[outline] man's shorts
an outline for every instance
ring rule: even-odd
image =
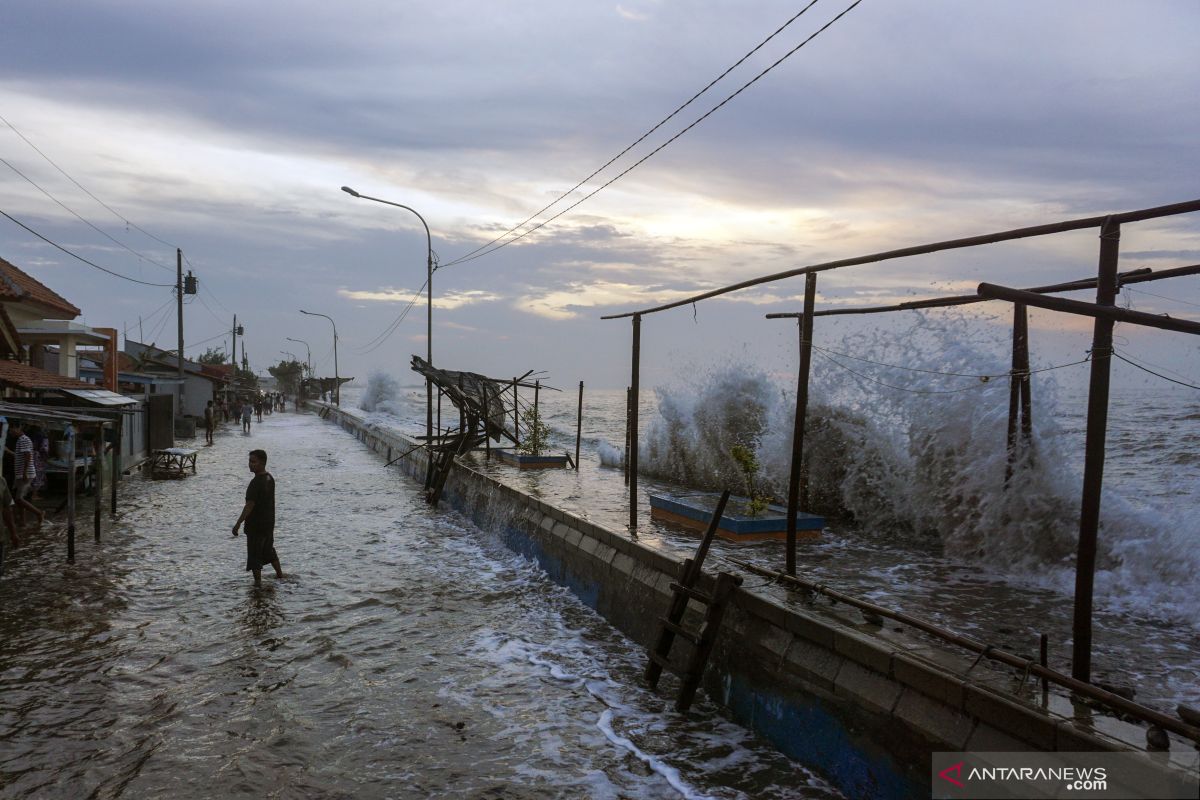
[[[21,500],[28,496],[32,483],[32,479],[19,479],[15,481],[12,493],[15,500]]]

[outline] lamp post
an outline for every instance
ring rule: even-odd
[[[306,311],[301,309],[300,313],[308,315],[323,317],[330,321],[333,328],[333,346],[335,366],[335,377],[334,400],[335,405],[340,406],[340,377],[338,373],[338,365],[337,348],[338,336],[334,320],[329,315]]]
[[[284,337],[289,341],[305,344],[307,354],[306,365],[311,378],[312,369],[311,350],[309,345],[305,340],[301,340],[290,337]]]
[[[431,234],[424,218],[414,209],[408,206],[374,197],[363,195],[348,186],[342,186],[341,190],[355,197],[393,206],[404,209],[416,215],[425,229],[427,241],[427,363],[432,367],[432,274],[434,270],[432,256]],[[427,397],[427,410],[426,443],[427,447],[432,447],[433,439],[433,413],[432,382],[428,377],[426,381]],[[432,475],[433,460],[431,456],[428,460],[426,475],[426,487],[428,490]]]

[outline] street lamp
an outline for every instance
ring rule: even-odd
[[[374,197],[363,195],[348,186],[342,186],[341,190],[355,197],[401,208],[411,212],[420,220],[425,229],[427,240],[427,362],[432,368],[432,274],[434,270],[432,256],[431,235],[426,221],[416,210],[408,206]],[[427,393],[427,410],[426,443],[428,447],[432,447],[433,439],[433,414],[432,381],[427,377],[426,383]],[[426,489],[431,483],[433,459],[429,457],[426,475]]]
[[[329,316],[315,312],[306,311],[301,309],[300,313],[307,315],[318,316],[323,317],[330,321],[333,328],[333,346],[335,366],[335,376],[334,403],[340,407],[340,377],[338,373],[338,365],[337,348],[338,338],[335,321]]]
[[[301,340],[290,337],[284,337],[289,341],[305,344],[307,355],[306,364],[311,378],[312,369],[311,350],[309,345],[305,340]]]

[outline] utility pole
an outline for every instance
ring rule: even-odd
[[[233,345],[231,356],[231,362],[235,368],[235,374],[237,367],[237,340],[238,330],[236,314],[234,314],[233,319],[232,337]]]
[[[177,354],[178,360],[179,400],[177,411],[177,417],[183,417],[185,391],[184,386],[184,369],[183,365],[184,355],[184,335],[183,296],[184,292],[182,266],[182,250],[177,247],[177,282],[176,286],[177,300],[178,342],[178,349]]]

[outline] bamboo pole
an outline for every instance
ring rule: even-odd
[[[513,401],[514,447],[520,447],[519,422],[518,382],[518,379],[514,377],[512,381]]]
[[[72,426],[68,425],[66,429],[67,439],[67,512],[68,521],[67,532],[67,559],[69,563],[73,563],[75,558],[75,538],[76,534],[75,517],[76,484],[75,463],[76,457],[75,432]]]
[[[776,579],[825,596],[856,608],[872,612],[880,616],[892,619],[995,661],[1023,670],[1028,669],[1030,674],[1069,689],[1076,694],[1097,700],[1112,708],[1152,723],[1195,742],[1200,742],[1200,729],[1168,715],[1144,706],[1091,684],[1045,667],[1031,659],[1025,658],[935,625],[903,612],[899,612],[830,588],[822,583],[764,568],[743,560],[730,558],[731,562],[752,573]]]
[[[535,379],[533,414],[533,419],[536,425],[540,423],[540,379]],[[537,456],[541,455],[541,448],[537,447],[538,441],[538,432],[535,428],[533,432],[535,449],[533,455]]]
[[[1006,449],[1007,453],[1005,477],[1005,489],[1009,485],[1017,457],[1017,437],[1019,417],[1023,410],[1023,387],[1029,380],[1028,369],[1027,309],[1023,303],[1014,303],[1014,310],[1010,379],[1009,404],[1006,434]],[[1028,445],[1029,439],[1023,436],[1023,444]]]
[[[603,320],[640,316],[696,303],[702,300],[747,288],[805,274],[926,254],[1091,228],[1098,228],[1110,221],[1116,224],[1142,221],[1200,211],[1200,199],[1162,206],[1119,213],[1114,215],[1083,218],[987,234],[908,247],[856,257],[821,263],[754,278],[654,307],[602,316]]]
[[[1111,318],[1097,317],[1094,325],[1085,448],[1085,458],[1076,571],[1073,637],[1072,675],[1079,681],[1090,682],[1091,670],[1094,579],[1102,490],[1109,393],[1113,322]],[[1119,257],[1120,225],[1110,219],[1101,228],[1097,297],[1097,307],[1113,307],[1117,292],[1116,274]]]
[[[628,470],[629,458],[630,426],[631,408],[631,390],[627,386],[626,393],[625,435],[622,464],[624,481],[626,486],[628,486],[629,480],[629,468]]]
[[[119,412],[115,424],[115,440],[112,461],[111,477],[110,516],[116,518],[118,507],[118,480],[121,473],[121,463],[122,457],[124,428],[123,424],[124,414]]]
[[[584,383],[581,379],[579,383],[579,387],[577,413],[577,432],[575,450],[575,468],[578,472],[580,460],[581,432],[583,403]]]
[[[980,283],[977,290],[981,297],[1024,303],[1031,306],[1092,317],[1108,321],[1110,329],[1113,322],[1125,322],[1165,330],[1200,335],[1200,323],[1162,315],[1151,314],[1117,307],[1111,304],[1090,303],[1045,296],[988,283]],[[1109,279],[1109,290],[1115,299],[1116,293],[1116,277],[1113,273]],[[1098,295],[1106,291],[1103,283],[1098,290]]]
[[[490,463],[490,443],[491,439],[490,430],[491,426],[490,403],[491,383],[485,382],[483,386],[483,406],[484,428],[485,461]]]
[[[786,538],[786,573],[794,576],[796,569],[796,518],[799,511],[806,416],[808,397],[809,376],[811,365],[813,318],[812,313],[815,305],[816,273],[809,273],[806,277],[804,307],[805,313],[799,323],[799,363],[796,400],[788,490]]]
[[[103,485],[104,423],[98,423],[95,427],[97,439],[93,457],[94,477],[93,493],[95,502],[93,511],[94,537],[98,544],[101,540],[101,524],[103,493]]]
[[[638,403],[640,383],[640,357],[641,315],[634,315],[632,322],[632,345],[630,403],[630,430],[628,463],[629,483],[629,525],[631,533],[637,528],[637,478],[638,456]]]

